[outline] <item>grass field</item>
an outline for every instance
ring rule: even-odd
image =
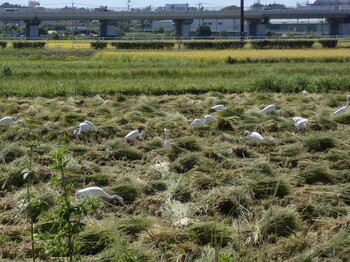
[[[27,187],[21,172],[29,166],[29,147],[34,141],[37,145],[31,162],[36,173],[31,189],[33,198],[38,200],[46,211],[37,213],[34,228],[37,255],[46,261],[59,261],[53,250],[47,248],[50,237],[58,233],[54,220],[63,192],[59,187],[50,182],[56,171],[52,167],[52,152],[65,147],[65,158],[70,161],[65,174],[73,184],[71,202],[78,204],[81,200],[74,195],[75,190],[87,186],[101,186],[110,194],[118,194],[124,198],[125,205],[120,205],[117,200],[99,200],[96,208],[83,219],[87,226],[76,240],[82,261],[294,261],[347,261],[350,256],[350,201],[349,150],[350,112],[335,116],[333,112],[345,104],[350,86],[349,54],[342,49],[311,53],[305,50],[278,52],[255,51],[145,52],[65,50],[25,51],[1,50],[0,117],[10,115],[25,122],[17,125],[0,125],[0,253],[2,260],[31,261],[30,229],[25,206]],[[211,113],[218,121],[203,128],[191,128],[190,123],[196,118],[203,118],[215,104],[225,104],[226,110]],[[83,120],[91,120],[98,128],[81,137],[73,137],[73,132]],[[141,127],[147,135],[129,143],[122,139],[128,132]],[[301,115],[309,120],[306,130],[296,130],[291,119]],[[266,143],[258,143],[243,135],[245,130],[262,133]],[[259,111],[268,104],[275,104],[279,111],[263,114]],[[168,151],[163,148],[165,127],[172,145]],[[225,62],[228,56],[244,60],[232,64]]]

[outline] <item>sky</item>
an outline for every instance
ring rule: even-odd
[[[161,6],[165,6],[165,4],[182,4],[187,3],[191,6],[199,6],[199,4],[208,9],[218,9],[222,8],[226,6],[233,5],[240,6],[240,0],[202,0],[204,1],[196,0],[130,0],[130,8],[140,8],[148,6],[156,7]],[[107,0],[103,1],[89,0],[43,0],[44,1],[37,0],[40,4],[40,6],[48,8],[58,8],[66,6],[72,6],[72,4],[76,7],[94,8],[100,6],[106,6],[111,9],[120,8],[126,9],[128,0]],[[305,4],[307,0],[260,0],[260,3],[265,5],[274,3],[283,4],[289,7],[296,7],[297,3]],[[7,1],[0,1],[1,4],[7,2],[11,4],[17,4],[27,6],[29,1],[25,0],[9,0]],[[247,7],[257,2],[259,0],[244,0],[244,6]]]

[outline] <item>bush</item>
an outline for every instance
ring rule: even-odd
[[[337,46],[338,42],[338,40],[336,39],[322,39],[318,41],[322,46],[324,48],[335,48]]]
[[[44,42],[13,42],[13,44],[12,44],[15,49],[19,49],[32,48],[38,49],[39,48],[45,48],[43,47],[47,44]]]
[[[189,41],[187,42],[183,42],[183,46],[188,49],[235,49],[239,48],[244,47],[245,43],[244,41],[243,43],[240,41]]]
[[[5,48],[7,46],[7,42],[1,41],[0,42],[0,46],[1,48]]]
[[[314,42],[313,40],[255,40],[251,42],[252,47],[256,49],[293,49],[310,48],[313,46]]]
[[[111,43],[112,46],[118,49],[142,49],[140,50],[147,49],[171,49],[175,46],[175,42],[154,41],[146,42],[139,42],[123,41]]]
[[[98,41],[96,42],[91,42],[91,48],[98,50],[101,50],[107,47],[107,43],[106,42],[102,42]]]

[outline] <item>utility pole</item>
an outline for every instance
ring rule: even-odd
[[[131,0],[128,0],[127,3],[127,11],[130,11],[130,4]]]
[[[244,20],[245,22],[244,17],[244,0],[240,0],[240,38],[243,43],[244,39]]]

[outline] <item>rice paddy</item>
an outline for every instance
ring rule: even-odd
[[[29,164],[30,143],[36,144],[32,160],[36,175],[31,188],[34,198],[40,200],[42,212],[36,213],[35,232],[36,255],[38,260],[59,261],[58,254],[47,248],[50,239],[44,236],[56,233],[52,219],[57,211],[62,191],[50,182],[54,174],[52,153],[63,147],[68,165],[66,173],[71,182],[72,204],[82,200],[73,194],[78,189],[90,186],[100,186],[110,194],[117,194],[124,198],[125,206],[115,200],[98,200],[95,207],[83,220],[86,225],[76,240],[81,261],[347,261],[350,256],[349,174],[350,120],[349,111],[334,117],[333,112],[345,104],[350,86],[349,54],[342,49],[311,53],[306,50],[263,51],[245,50],[238,51],[148,52],[65,50],[23,51],[3,50],[0,54],[3,62],[0,79],[0,118],[9,115],[25,122],[17,125],[0,125],[0,255],[2,260],[31,261],[30,230],[25,207],[26,187],[22,172]],[[72,134],[83,120],[91,120],[98,129],[80,137]],[[201,128],[191,128],[190,123],[196,118],[202,118],[209,113],[217,118],[216,122]],[[142,128],[146,135],[129,143],[122,138],[135,128]],[[308,118],[306,130],[297,130],[292,120],[295,116]],[[246,130],[259,132],[264,138],[265,143],[259,143],[244,136]],[[275,104],[278,110],[264,115],[259,111],[269,104]],[[228,56],[251,60],[241,63],[232,64],[225,62]],[[163,149],[164,127],[168,129],[169,149]],[[209,108],[218,104],[224,104],[227,109],[212,113]],[[307,58],[302,61],[291,60],[293,51],[298,58]],[[280,62],[266,62],[273,58]]]

